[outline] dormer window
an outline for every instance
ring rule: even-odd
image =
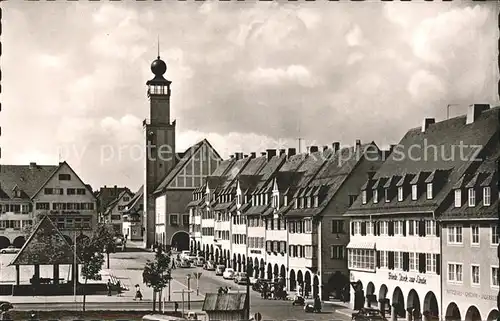
[[[427,186],[427,198],[428,200],[433,199],[433,185],[432,183],[428,183]]]
[[[373,203],[378,203],[378,195],[379,197],[378,192],[378,191],[376,188],[373,192]]]
[[[389,190],[387,187],[385,190],[385,196],[384,194],[385,200],[385,202],[390,202],[390,195]]]
[[[264,204],[262,205],[268,204],[268,194],[265,194],[264,199]]]
[[[287,206],[288,204],[288,197],[286,194],[284,197],[284,206]]]
[[[299,203],[300,207],[300,208],[304,208],[304,199],[302,196],[300,199],[300,205]]]
[[[398,188],[398,201],[400,201],[400,202],[404,200],[403,187],[401,186],[399,187]]]
[[[314,207],[318,207],[319,205],[319,198],[320,197],[316,196],[314,198]]]
[[[237,195],[236,202],[237,205],[241,205],[241,195]]]
[[[368,191],[364,190],[362,192],[362,204],[366,204],[367,202],[367,192]]]
[[[418,196],[417,191],[418,193],[417,185],[415,184],[416,185],[412,185],[412,200],[417,200]]]
[[[298,199],[295,199],[294,204],[294,208],[297,209],[298,207]]]
[[[255,195],[253,195],[252,198],[252,203],[251,201],[253,207],[254,205],[255,207]]]
[[[469,188],[468,191],[468,206],[471,207],[475,207],[476,203],[476,194],[474,188]]]
[[[311,206],[311,197],[307,197],[307,208],[310,208]]]
[[[456,208],[460,207],[462,206],[461,195],[461,191],[460,189],[456,189],[455,192],[455,200],[454,204]]]
[[[483,205],[486,206],[490,206],[491,204],[491,190],[489,186],[483,188]]]

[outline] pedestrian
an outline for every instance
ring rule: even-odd
[[[111,282],[112,281],[108,280],[107,285],[107,290],[108,294],[106,295],[110,296],[112,295],[111,286]]]
[[[176,313],[179,307],[179,304],[176,302],[174,302],[174,310]]]
[[[142,295],[139,284],[136,284],[135,289],[136,287],[136,293],[134,299],[134,300],[138,299],[142,301]]]

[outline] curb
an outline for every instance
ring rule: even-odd
[[[340,314],[350,317],[352,317],[352,314],[351,314],[347,312],[345,312],[341,310],[336,310],[333,312]]]

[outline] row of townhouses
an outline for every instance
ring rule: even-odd
[[[280,276],[286,280],[287,290],[294,291],[299,284],[307,293],[324,297],[351,287],[351,305],[355,302],[354,288],[362,289],[364,304],[389,309],[393,315],[411,320],[416,315],[428,320],[434,318],[460,320],[495,320],[500,316],[495,303],[499,289],[498,276],[498,159],[500,155],[500,108],[477,104],[470,106],[466,115],[437,122],[427,117],[421,126],[409,130],[399,143],[386,151],[380,150],[374,142],[363,144],[359,141],[352,147],[342,147],[337,143],[321,148],[310,146],[307,153],[295,155],[295,150],[268,150],[259,157],[254,153],[248,156],[238,153],[221,163],[192,194],[192,201],[188,204],[189,214],[190,248],[195,252],[201,252],[208,258],[245,272],[250,265],[252,277],[271,279]]]
[[[40,165],[33,163],[26,165],[0,165],[0,249],[10,246],[21,248],[25,242],[35,221],[42,216],[47,215],[56,225],[71,245],[78,237],[89,236],[93,228],[97,223],[97,213],[96,198],[90,186],[84,183],[80,178],[66,162],[62,162],[57,165]]]

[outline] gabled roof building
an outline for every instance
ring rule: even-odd
[[[480,162],[475,161],[477,156],[486,155],[491,145],[498,141],[500,108],[491,108],[487,105],[471,105],[466,116],[457,117],[438,122],[433,119],[425,118],[421,127],[410,129],[392,152],[379,170],[369,176],[362,189],[361,197],[357,198],[345,216],[350,218],[350,241],[348,248],[350,279],[362,288],[365,296],[370,305],[380,304],[384,310],[392,309],[391,313],[403,317],[410,315],[444,319],[447,314],[443,303],[443,274],[448,273],[442,257],[442,227],[440,219],[457,211],[448,211],[457,189],[465,188],[480,166]],[[350,297],[354,306],[354,296]]]

